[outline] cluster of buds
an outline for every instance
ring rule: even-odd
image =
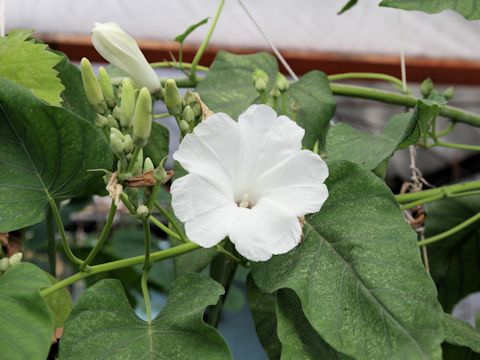
[[[0,259],[0,275],[9,269],[9,268],[14,266],[20,263],[22,259],[23,255],[21,252],[19,252],[14,254],[9,257],[10,258],[6,257]]]
[[[194,127],[203,119],[203,114],[201,102],[198,95],[189,91],[186,92],[184,98],[180,93],[173,79],[168,79],[165,84],[164,95],[164,102],[170,114],[175,117],[182,135],[192,132]]]
[[[281,96],[289,87],[289,83],[286,77],[280,73],[277,73],[275,81],[271,90],[269,94],[270,98],[268,97],[267,92],[269,80],[269,77],[267,73],[261,69],[256,68],[252,75],[252,81],[256,91],[260,94],[260,98],[261,102],[267,104],[271,105],[275,107],[277,101]],[[271,101],[273,98],[273,102]]]

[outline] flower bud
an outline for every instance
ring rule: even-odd
[[[110,128],[117,128],[117,130],[119,126],[117,121],[111,114],[107,115],[107,120],[109,129]]]
[[[266,90],[267,86],[267,81],[264,81],[266,80],[262,78],[258,78],[255,82],[255,88],[258,92],[262,92]]]
[[[10,268],[11,267],[16,265],[20,263],[23,257],[23,254],[20,252],[14,254],[8,259],[9,263]]]
[[[161,85],[158,77],[155,71],[147,61],[144,55],[139,48],[135,40],[127,34],[115,23],[106,23],[104,24],[96,23],[92,31],[92,43],[96,50],[109,62],[127,72],[138,86],[146,87],[151,93],[155,93],[161,90]]]
[[[164,163],[168,157],[169,156],[165,156],[161,161],[159,165],[154,171],[154,176],[157,181],[161,183],[164,183],[165,179],[169,178],[168,177],[168,175],[164,168]]]
[[[140,149],[140,151],[136,159],[132,168],[132,175],[134,176],[138,175],[142,173],[143,165],[143,149]]]
[[[110,147],[112,151],[115,155],[120,156],[123,154],[124,148],[123,142],[116,134],[112,133],[110,133]]]
[[[186,104],[190,106],[194,113],[195,117],[199,117],[202,113],[201,105],[198,100],[194,93],[190,92],[192,91],[187,91],[184,97]]]
[[[103,66],[102,65],[99,69],[98,74],[98,81],[105,100],[108,106],[111,107],[115,106],[115,98],[112,83],[110,78],[108,74]]]
[[[133,149],[133,142],[132,138],[130,134],[127,134],[125,135],[124,136],[123,144],[124,148],[124,152],[126,153],[130,153]]]
[[[96,114],[95,124],[97,127],[102,128],[106,126],[108,126],[108,119],[104,116],[100,114]]]
[[[175,82],[173,79],[168,79],[165,84],[164,101],[170,114],[175,115],[180,115],[182,108],[182,98],[179,92]]]
[[[287,79],[283,74],[279,73],[277,73],[275,85],[277,89],[281,92],[282,92],[286,91],[289,87],[289,83]]]
[[[143,173],[151,171],[153,171],[155,167],[152,161],[149,157],[146,157],[144,161],[143,168]]]
[[[183,119],[179,121],[179,127],[182,132],[187,132],[190,128],[189,123],[184,120]]]
[[[127,128],[132,125],[132,119],[135,109],[135,90],[132,83],[130,79],[124,79],[121,84],[121,88],[120,89],[121,93],[120,98],[120,105],[116,107],[113,112],[114,116],[118,119],[122,127]]]
[[[110,133],[115,135],[116,136],[123,142],[124,140],[124,134],[119,130],[115,128],[111,128],[113,129],[110,129]]]
[[[83,84],[87,98],[89,102],[95,109],[97,113],[104,113],[106,109],[105,101],[99,84],[92,67],[91,64],[87,58],[82,58],[81,63],[81,75]]]
[[[137,215],[143,218],[149,215],[149,211],[147,206],[143,205],[140,205],[137,209]]]
[[[262,79],[267,83],[269,78],[267,73],[261,69],[257,68],[253,73],[252,77],[252,81],[255,83],[258,79]]]
[[[424,97],[428,97],[432,91],[434,87],[432,80],[430,78],[426,78],[421,84],[420,87],[421,93]]]
[[[277,98],[281,96],[281,91],[276,87],[274,87],[271,92],[271,96],[274,98]]]
[[[133,141],[136,146],[143,147],[147,144],[150,135],[152,123],[152,101],[151,96],[147,88],[141,88],[136,104],[135,109],[133,120]]]
[[[453,87],[449,87],[443,92],[443,96],[444,96],[446,100],[451,100],[454,96],[454,89]]]
[[[182,113],[182,119],[186,121],[188,123],[193,123],[195,120],[195,115],[193,110],[190,105],[186,105]]]
[[[4,272],[8,269],[10,265],[9,263],[9,259],[5,257],[5,258],[0,259],[0,272]]]

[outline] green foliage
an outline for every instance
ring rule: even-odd
[[[91,124],[74,114],[62,108],[50,106],[37,99],[26,89],[7,80],[0,80],[0,132],[2,139],[0,146],[0,171],[2,178],[0,185],[0,232],[7,232],[40,222],[44,216],[44,209],[50,197],[58,200],[81,195],[100,174],[87,171],[97,167],[107,168],[111,167],[112,159],[108,146],[100,132]]]
[[[211,110],[215,112],[225,112],[235,119],[250,105],[258,102],[260,97],[252,81],[252,75],[256,69],[260,69],[266,72],[269,78],[267,91],[270,91],[273,87],[278,69],[277,63],[274,57],[267,53],[258,53],[250,55],[235,55],[224,51],[220,51],[215,58],[205,78],[201,80],[197,87],[197,89],[202,99]]]
[[[450,312],[456,303],[469,294],[480,290],[480,223],[477,222],[442,241],[429,245],[428,251],[431,274],[437,285],[440,300],[445,311]],[[427,219],[425,225],[426,237],[430,237],[445,231],[459,224],[480,211],[480,196],[465,197],[441,200],[427,205]]]
[[[4,275],[0,276],[0,345],[2,358],[12,360],[45,360],[49,352],[51,340],[54,330],[54,323],[48,305],[38,292],[42,288],[51,285],[48,276],[36,266],[28,263],[22,263],[10,268]]]
[[[189,274],[175,281],[172,287],[167,304],[157,318],[150,323],[145,322],[136,317],[126,298],[120,282],[113,280],[103,280],[88,289],[80,298],[66,324],[60,347],[60,359],[116,359],[120,358],[131,359],[157,359],[161,358],[176,359],[230,359],[231,355],[227,345],[217,331],[203,322],[202,317],[206,306],[216,303],[218,298],[223,292],[222,287],[209,278],[196,274]]]
[[[53,105],[59,106],[62,100],[60,95],[64,89],[61,81],[58,76],[58,71],[53,68],[62,60],[62,57],[48,50],[46,45],[29,40],[31,33],[26,31],[12,31],[9,35],[0,39],[0,52],[2,55],[0,58],[0,78],[7,79],[24,86],[34,93],[39,98]]]
[[[145,157],[149,157],[153,162],[155,166],[158,166],[163,159],[168,155],[169,145],[169,133],[167,128],[159,123],[153,122],[152,125],[150,137],[147,144],[143,149]]]
[[[440,12],[447,9],[452,9],[469,20],[475,20],[480,19],[480,1],[476,0],[381,0],[380,6],[390,7],[408,10],[417,10],[432,14]]]
[[[443,338],[441,326],[441,309],[436,299],[436,291],[421,262],[414,232],[409,229],[389,190],[382,181],[368,171],[348,162],[330,163],[330,176],[327,181],[330,195],[322,210],[317,214],[307,217],[304,227],[304,238],[302,244],[287,254],[274,257],[267,262],[252,264],[252,274],[256,284],[264,291],[270,292],[289,287],[299,296],[306,317],[314,329],[335,349],[359,359],[421,359],[425,358],[437,359],[441,357],[440,344]]]
[[[184,44],[183,43],[188,36],[195,30],[208,22],[209,18],[207,17],[196,23],[188,27],[183,33],[179,35],[174,38],[174,41],[179,42],[180,44]]]
[[[448,314],[444,314],[443,320],[443,324],[445,331],[445,339],[448,343],[459,346],[467,347],[476,352],[480,354],[480,332],[472,327],[464,321],[457,319],[452,316]]]
[[[53,317],[54,323],[55,328],[59,328],[64,326],[66,320],[71,311],[73,306],[72,299],[70,293],[67,288],[63,288],[58,291],[51,294],[45,297],[45,301],[46,301],[51,311]],[[49,275],[50,282],[49,286],[54,284],[58,281],[55,278]]]
[[[358,3],[358,0],[349,0],[341,9],[337,14],[338,15],[340,15],[349,10],[353,7]]]

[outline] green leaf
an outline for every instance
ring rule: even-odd
[[[281,359],[287,360],[290,359],[309,359],[313,360],[320,359],[336,360],[337,359],[346,360],[351,358],[338,352],[325,342],[312,327],[302,312],[302,307],[297,295],[291,290],[287,289],[279,290],[276,300],[276,309],[278,325],[277,330],[282,346]]]
[[[350,162],[329,163],[330,175],[326,182],[329,190],[329,198],[319,213],[307,217],[304,227],[304,239],[298,247],[286,254],[274,257],[267,262],[252,264],[252,274],[256,285],[264,291],[270,292],[289,287],[299,296],[306,318],[323,339],[338,351],[359,359],[441,359],[440,343],[443,339],[441,324],[442,311],[437,301],[435,286],[424,269],[416,242],[416,235],[405,221],[391,192],[382,181],[369,171]]]
[[[174,261],[175,277],[177,278],[185,274],[190,273],[196,273],[200,272],[206,268],[217,254],[215,248],[200,248],[191,252],[175,257]],[[172,241],[172,245],[178,245],[182,243],[179,241]]]
[[[297,81],[291,84],[288,90],[282,96],[280,102],[284,101],[287,108],[281,111],[299,124],[298,125],[305,129],[305,135],[302,142],[304,147],[311,149],[318,140],[320,149],[324,149],[328,129],[330,120],[335,112],[336,104],[331,92],[328,79],[325,74],[319,71],[311,71],[303,76]]]
[[[428,245],[428,252],[431,275],[437,284],[439,300],[446,312],[451,312],[456,303],[469,294],[480,290],[480,223],[477,222],[441,241]],[[480,195],[467,197],[444,199],[427,205],[427,219],[425,225],[425,237],[430,237],[448,230],[480,212]]]
[[[40,288],[49,286],[50,282],[47,275],[37,267],[28,263],[21,263],[7,270],[5,274],[0,277],[0,346],[2,359],[17,360],[45,360],[49,352],[52,336],[54,332],[54,325],[48,305],[38,292]]]
[[[263,292],[256,286],[250,275],[247,278],[247,299],[253,318],[257,335],[269,359],[279,359],[282,351],[282,346],[277,335],[276,298],[277,293],[270,294]]]
[[[475,20],[480,19],[480,0],[382,0],[380,6],[390,7],[408,10],[417,10],[432,14],[440,12],[447,9],[452,9],[469,20]]]
[[[96,168],[109,168],[112,163],[112,155],[102,134],[91,124],[63,108],[50,106],[36,98],[25,88],[7,80],[0,79],[0,162],[0,173],[3,177],[0,181],[0,232],[6,232],[18,229],[40,222],[44,217],[45,206],[49,197],[59,200],[82,194],[91,182],[96,180],[100,175],[86,170]]]
[[[47,45],[34,42],[28,39],[30,32],[18,31],[0,39],[0,52],[2,55],[0,58],[0,78],[7,79],[22,85],[29,89],[39,98],[53,105],[59,106],[62,100],[60,96],[64,88],[58,76],[58,72],[53,68],[62,60],[62,57],[48,50]]]
[[[257,68],[266,72],[269,78],[267,92],[269,92],[273,86],[278,69],[276,60],[272,55],[263,52],[250,55],[235,55],[221,50],[217,55],[207,74],[204,79],[199,82],[197,89],[202,99],[209,108],[215,112],[225,112],[235,119],[251,105],[255,103],[259,100],[259,94],[256,90],[252,78],[253,73]]]
[[[65,322],[69,315],[73,307],[72,299],[70,293],[66,287],[57,291],[46,296],[45,299],[50,309],[53,316],[54,324],[55,328],[59,328],[64,326]],[[50,285],[56,284],[57,280],[52,276],[48,275],[50,280]]]
[[[338,15],[340,15],[347,11],[357,4],[358,0],[349,0],[341,9],[337,14]]]
[[[188,36],[189,35],[195,30],[199,27],[205,24],[209,21],[210,18],[208,17],[188,27],[185,31],[185,32],[179,35],[174,38],[174,41],[178,42],[181,44],[183,43]]]
[[[157,167],[163,159],[168,155],[169,149],[169,132],[167,128],[159,123],[153,122],[152,126],[151,133],[149,140],[147,144],[144,148],[144,156],[148,156],[153,162]]]
[[[371,170],[375,169],[384,161],[390,158],[398,147],[402,143],[411,135],[416,125],[416,117],[411,113],[402,113],[394,116],[387,124],[382,133],[375,135],[363,132],[341,123],[331,127],[328,133],[327,140],[327,156],[329,160],[347,160],[361,165]]]
[[[449,314],[444,314],[443,319],[443,324],[445,331],[445,339],[448,343],[459,346],[467,347],[476,352],[480,354],[480,332],[471,326],[466,322],[455,318]]]
[[[127,300],[120,281],[110,279],[101,281],[90,288],[80,297],[66,324],[60,345],[60,358],[65,360],[104,359],[193,359],[231,359],[230,350],[217,330],[205,324],[202,319],[205,307],[216,303],[218,298],[223,292],[223,288],[210,278],[196,274],[188,274],[174,282],[166,305],[157,318],[150,323],[144,322],[136,316]]]

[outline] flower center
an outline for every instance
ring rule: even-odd
[[[248,208],[250,208],[250,197],[248,193],[244,193],[241,200],[238,204],[239,207]]]

